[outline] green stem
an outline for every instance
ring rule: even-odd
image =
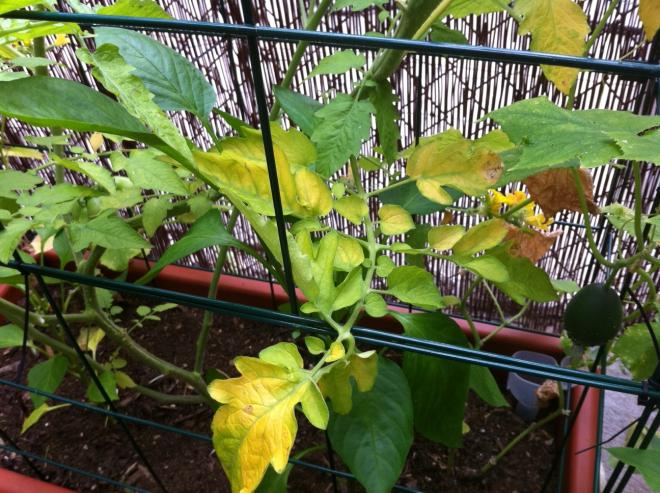
[[[642,251],[644,248],[644,237],[642,225],[643,206],[641,166],[638,161],[633,161],[632,165],[634,181],[634,229],[638,247],[638,251]]]
[[[436,20],[442,16],[453,0],[442,0],[435,8],[428,17],[418,29],[415,33],[412,38],[414,40],[418,40],[423,38]]]
[[[481,344],[482,346],[489,340],[494,337],[502,330],[510,325],[522,316],[525,312],[529,306],[529,302],[527,302],[517,313],[508,319],[504,319],[501,324],[482,339]]]
[[[132,339],[125,330],[115,324],[112,319],[108,317],[99,304],[94,287],[84,286],[82,290],[86,308],[96,313],[96,322],[112,342],[126,351],[129,356],[136,361],[157,370],[161,374],[179,379],[189,384],[203,396],[207,396],[206,384],[200,376],[176,366],[158,357]],[[92,249],[88,259],[81,266],[81,272],[86,275],[93,275],[96,266],[105,249],[97,246]]]
[[[413,178],[408,177],[396,182],[388,185],[384,187],[377,190],[372,191],[366,194],[367,197],[372,197],[381,194],[381,193],[407,184],[415,180],[411,179]]]
[[[505,315],[501,306],[499,303],[495,294],[488,284],[488,282],[484,279],[482,283],[493,302],[503,324],[506,319]]]
[[[212,324],[214,315],[212,311],[206,310],[204,314],[201,329],[196,342],[196,346],[195,359],[193,371],[198,374],[202,373],[210,329]],[[208,290],[207,298],[216,300],[218,289],[218,284],[221,276],[222,270],[226,262],[228,250],[228,246],[221,246]],[[231,234],[239,216],[239,210],[235,207],[231,213],[226,226],[227,231]]]
[[[487,473],[508,453],[519,443],[531,433],[545,425],[547,423],[557,418],[563,413],[563,409],[559,408],[557,410],[538,421],[531,424],[507,444],[496,456],[492,457],[488,463],[481,468],[478,474],[482,476]]]
[[[206,131],[211,138],[217,151],[220,152],[222,151],[221,141],[218,138],[214,130],[211,125],[210,121],[206,118],[201,118],[199,119],[203,126]]]
[[[477,276],[468,287],[465,294],[462,298],[460,303],[459,308],[470,329],[473,342],[476,348],[480,348],[483,343],[478,332],[466,305],[467,301],[476,287],[483,279],[479,276]]]
[[[515,213],[531,203],[533,203],[533,199],[531,198],[527,198],[527,199],[506,210],[501,216],[502,219],[506,219],[510,217]]]
[[[288,89],[292,82],[296,72],[299,66],[305,51],[309,44],[307,41],[300,41],[297,45],[293,55],[283,79],[279,86]],[[332,0],[322,0],[314,13],[308,20],[304,27],[305,30],[316,30],[321,20],[332,3]],[[279,101],[275,101],[271,110],[269,117],[271,121],[276,121],[279,117],[281,106]]]
[[[20,326],[23,326],[23,319],[25,311],[23,308],[0,297],[0,315],[8,319]],[[30,323],[39,327],[54,327],[58,325],[57,318],[53,315],[42,315],[30,311],[29,318]],[[95,313],[87,312],[73,314],[64,314],[63,316],[68,323],[75,324],[86,324],[93,323],[96,319]]]

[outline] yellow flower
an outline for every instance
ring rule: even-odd
[[[506,199],[503,194],[496,190],[490,189],[488,192],[488,200],[489,210],[491,214],[495,215],[499,215],[501,208],[502,204],[504,204]]]
[[[503,203],[510,206],[514,206],[524,201],[528,198],[526,194],[523,191],[517,190],[512,193],[507,193]]]
[[[538,214],[526,216],[524,220],[528,225],[536,228],[542,230],[547,230],[549,226],[553,223],[553,218],[548,218],[546,219],[543,213],[538,213]]]
[[[54,41],[53,46],[58,47],[68,44],[70,41],[67,35],[63,34],[57,34]]]

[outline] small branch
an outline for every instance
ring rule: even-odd
[[[497,463],[519,443],[531,433],[558,417],[563,413],[563,409],[560,408],[555,411],[544,418],[531,424],[506,445],[497,455],[491,458],[487,464],[483,466],[479,472],[479,475],[482,476],[489,472]]]
[[[195,359],[193,371],[199,375],[203,371],[204,359],[210,330],[213,320],[213,312],[206,310],[204,313],[202,324],[196,343]],[[223,245],[220,249],[208,291],[207,298],[216,300],[220,277],[227,258],[228,247]],[[234,208],[231,213],[226,228],[231,235],[240,213],[238,209]]]

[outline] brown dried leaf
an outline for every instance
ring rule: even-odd
[[[554,399],[558,398],[559,394],[559,390],[558,383],[552,380],[545,380],[542,385],[537,388],[536,392],[536,396],[538,400],[538,404],[539,408],[546,408],[550,403]]]
[[[530,196],[541,208],[547,217],[551,217],[561,210],[581,211],[578,195],[571,170],[562,168],[545,171],[527,178],[522,182],[527,186]],[[579,169],[579,175],[584,189],[589,212],[596,214],[600,212],[593,200],[593,185],[590,172],[585,169]]]
[[[512,242],[508,253],[514,256],[525,257],[534,263],[538,262],[552,246],[557,238],[563,233],[560,231],[554,231],[550,233],[545,233],[533,230],[522,230],[510,224],[508,226],[509,232],[504,240]]]

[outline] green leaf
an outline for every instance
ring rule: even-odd
[[[87,162],[79,162],[78,165],[79,170],[97,183],[111,193],[116,193],[116,187],[115,182],[110,171],[98,164]]]
[[[495,283],[498,288],[519,304],[523,305],[526,299],[534,301],[543,302],[553,301],[557,299],[557,294],[547,274],[541,269],[537,267],[527,258],[510,256],[503,247],[499,247],[491,250],[484,256],[493,256],[506,266],[509,276],[509,280],[505,282]]]
[[[508,407],[509,403],[503,395],[498,385],[489,368],[477,365],[470,365],[469,387],[484,401],[490,405],[496,407]]]
[[[288,480],[290,473],[293,468],[293,464],[288,463],[283,472],[278,475],[270,465],[259,485],[256,489],[255,493],[288,493]]]
[[[78,56],[87,63],[94,65],[93,73],[95,78],[101,82],[105,88],[115,95],[126,109],[143,123],[152,129],[155,134],[176,151],[188,162],[192,162],[192,155],[185,139],[169,118],[153,100],[154,96],[140,78],[134,74],[135,69],[122,58],[117,47],[112,45],[103,45],[90,55],[81,56],[84,52],[80,51]]]
[[[650,162],[660,166],[660,130],[654,130],[642,135],[636,135],[632,136],[629,132],[620,137],[619,134],[611,132],[610,135],[615,139],[617,144],[623,152],[623,158],[629,160]]]
[[[369,493],[389,493],[402,472],[413,438],[413,413],[410,392],[405,376],[399,367],[393,362],[381,357],[378,361],[378,373],[375,384],[370,391],[361,393],[354,392],[352,410],[346,415],[333,414],[328,427],[328,432],[333,448]]]
[[[114,375],[112,371],[104,371],[97,376],[103,388],[110,399],[112,401],[118,400],[117,383]],[[101,392],[94,381],[90,381],[86,391],[86,396],[89,401],[96,403],[104,403],[105,400]]]
[[[62,381],[65,375],[69,365],[67,358],[61,355],[57,355],[46,361],[36,364],[27,374],[28,385],[37,389],[51,393],[54,393]],[[46,397],[34,394],[29,394],[35,408],[37,408],[46,402]]]
[[[310,138],[317,147],[316,171],[324,177],[328,177],[341,168],[351,156],[359,154],[360,148],[363,140],[369,137],[371,125],[371,113],[376,112],[372,104],[364,100],[357,101],[348,94],[338,94],[333,100],[314,114],[320,120]]]
[[[300,128],[302,132],[311,137],[319,121],[319,119],[314,114],[324,106],[315,100],[309,97],[276,85],[273,89],[275,95],[282,108],[295,124]]]
[[[504,11],[506,3],[499,0],[453,0],[445,11],[445,15],[450,15],[456,18],[463,18],[469,15],[478,15],[486,13],[497,12]]]
[[[644,380],[650,377],[659,363],[651,337],[645,323],[639,323],[627,327],[616,341],[612,347],[612,351],[632,374],[633,378],[637,380]],[[657,339],[660,339],[660,323],[652,323],[653,331]]]
[[[376,86],[369,93],[369,98],[375,109],[376,123],[379,144],[383,156],[386,162],[390,164],[394,162],[398,156],[398,142],[401,136],[400,133],[399,121],[401,118],[397,106],[397,98],[393,92],[391,86],[387,80],[383,80],[378,82]]]
[[[91,243],[107,248],[113,248],[120,246],[125,249],[133,249],[150,248],[151,245],[147,242],[124,221],[113,212],[100,215],[86,223],[71,223],[70,230],[73,251],[79,251],[84,249]]]
[[[23,9],[23,8],[34,5],[42,5],[48,3],[44,0],[3,0],[0,6],[0,14],[1,14],[15,10]]]
[[[382,234],[390,236],[402,234],[416,227],[409,213],[402,207],[390,204],[385,204],[379,209],[378,214],[380,221],[380,227]]]
[[[495,247],[501,243],[509,232],[507,224],[503,219],[495,218],[480,223],[467,231],[458,241],[453,247],[454,254],[458,256],[470,256],[478,252]]]
[[[514,10],[522,19],[519,24],[519,35],[531,34],[532,38],[530,50],[568,55],[585,56],[586,46],[585,38],[590,31],[588,20],[582,8],[571,0],[517,0],[513,6]],[[565,94],[569,94],[571,87],[576,80],[579,69],[549,65],[540,65],[547,79],[553,82],[557,88]]]
[[[503,283],[509,280],[509,275],[507,267],[499,260],[491,256],[483,256],[467,261],[460,260],[455,257],[451,259],[455,262],[463,267],[488,280],[499,283]]]
[[[32,226],[32,222],[24,219],[15,219],[6,225],[4,230],[0,232],[0,262],[5,263],[11,259],[13,253],[20,243],[23,236]]]
[[[617,448],[608,448],[608,452],[616,458],[627,464],[634,466],[642,475],[648,486],[654,491],[660,491],[660,450],[647,449],[643,450],[634,448],[622,447]]]
[[[39,67],[48,66],[57,62],[48,58],[33,56],[30,57],[18,57],[11,60],[11,64],[15,66],[30,68],[34,68]]]
[[[420,434],[429,439],[453,448],[460,447],[462,442],[464,413],[468,391],[470,376],[470,365],[463,363],[405,352],[403,362],[403,369],[411,389],[413,403],[415,428]],[[393,312],[393,316],[403,325],[405,335],[418,339],[428,340],[465,347],[469,347],[467,339],[455,321],[441,313],[403,314]]]
[[[219,211],[214,209],[208,212],[196,221],[187,233],[165,251],[155,265],[143,276],[136,283],[141,284],[147,283],[152,279],[166,266],[202,249],[212,246],[225,246],[237,248],[252,255],[256,255],[253,249],[247,245],[241,242],[228,233],[222,224]]]
[[[108,97],[82,84],[52,77],[37,76],[6,82],[0,82],[0,93],[4,94],[0,101],[0,113],[37,126],[58,127],[84,132],[98,132],[119,135],[140,141],[161,149],[168,147],[119,104]]]
[[[134,151],[131,155],[130,159],[126,160],[124,164],[126,172],[129,178],[136,186],[149,190],[158,190],[179,195],[188,195],[188,191],[184,183],[170,164],[159,159],[158,153],[147,151]]]
[[[469,41],[461,31],[450,28],[440,20],[435,22],[432,26],[430,37],[433,42],[437,42],[459,44],[469,44]]]
[[[23,329],[13,324],[9,324],[0,326],[0,349],[22,346],[23,338]],[[2,279],[4,284],[5,279]]]
[[[33,410],[24,421],[21,430],[20,434],[24,434],[27,430],[37,423],[44,415],[52,411],[62,408],[70,406],[70,404],[62,404],[53,406],[43,403],[38,407]]]
[[[164,111],[188,111],[203,119],[207,118],[216,101],[215,91],[196,67],[188,60],[170,48],[138,32],[118,28],[100,27],[95,29],[97,47],[107,43],[117,46],[121,55],[129,66],[135,67],[133,75],[141,79],[148,90],[154,94],[154,100]]]
[[[13,170],[0,170],[0,196],[5,197],[12,198],[16,197],[14,191],[30,190],[43,182],[41,178],[30,173]]]
[[[317,337],[313,336],[305,337],[304,341],[308,351],[313,355],[317,355],[323,353],[325,350],[325,342],[321,339]]]
[[[486,115],[501,125],[502,129],[514,143],[519,146],[516,151],[503,155],[507,175],[511,175],[509,179],[520,180],[551,167],[564,167],[575,166],[593,167],[608,163],[612,159],[622,156],[623,152],[616,141],[627,138],[633,140],[640,133],[650,128],[660,125],[660,116],[642,116],[620,111],[596,110],[569,111],[560,108],[544,97],[540,97],[519,102]],[[617,139],[613,139],[612,134],[617,135]]]
[[[465,235],[465,231],[463,227],[459,225],[440,225],[430,229],[428,233],[428,242],[431,248],[438,250],[446,250],[450,249]]]
[[[442,211],[446,208],[446,205],[439,204],[428,199],[421,194],[413,180],[408,183],[386,190],[378,194],[379,199],[385,204],[394,204],[402,207],[412,214],[429,214]],[[462,197],[463,193],[453,189],[447,189],[446,191],[451,198],[452,203]]]
[[[387,277],[388,285],[387,293],[396,297],[402,302],[412,304],[421,308],[433,310],[443,307],[442,298],[431,273],[421,268],[413,266],[404,266],[394,268]]]
[[[171,19],[172,17],[160,7],[157,3],[152,0],[119,0],[112,5],[99,8],[95,13],[103,15],[125,16],[129,16],[147,18],[158,18]]]
[[[167,198],[160,197],[158,198],[152,198],[145,203],[142,210],[142,224],[147,235],[147,236],[151,237],[155,232],[163,223],[167,215],[168,210],[172,207],[172,205]]]
[[[309,73],[308,78],[324,74],[342,74],[352,69],[358,69],[364,66],[366,59],[363,55],[359,55],[351,50],[342,50],[321,59],[315,68]]]
[[[578,291],[580,287],[575,281],[568,279],[558,280],[560,279],[551,279],[551,283],[554,289],[559,292],[566,293],[574,293]]]
[[[356,12],[361,11],[370,7],[375,6],[387,4],[387,0],[337,0],[334,4],[332,8],[333,12],[334,11],[340,10],[346,7],[351,7],[351,11]]]
[[[372,317],[379,318],[385,316],[388,312],[388,308],[387,304],[382,296],[376,293],[369,293],[365,298],[364,303],[364,307],[367,314]]]

